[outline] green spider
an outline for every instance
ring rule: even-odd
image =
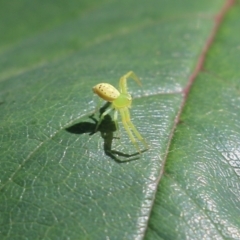
[[[121,77],[119,83],[119,91],[111,85],[107,83],[100,83],[93,87],[93,92],[103,99],[111,103],[108,109],[103,112],[97,125],[96,129],[98,128],[104,118],[111,110],[115,110],[113,119],[115,123],[117,130],[118,128],[117,118],[118,116],[118,110],[120,113],[123,125],[125,129],[128,134],[131,141],[134,145],[138,151],[140,153],[148,149],[148,145],[131,121],[130,116],[129,108],[131,108],[132,99],[131,95],[127,92],[127,78],[131,78],[137,82],[141,87],[141,83],[139,79],[133,71],[129,71],[129,72]],[[136,138],[143,143],[146,149],[141,151],[137,143]]]

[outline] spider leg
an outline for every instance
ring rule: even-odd
[[[134,137],[134,136],[131,131],[131,128],[129,126],[130,118],[129,118],[130,116],[129,115],[128,108],[121,108],[123,109],[119,109],[122,119],[122,122],[125,129],[128,134],[130,139],[140,154],[141,151],[137,143],[135,138]]]
[[[114,109],[111,107],[107,109],[102,113],[100,118],[95,129],[95,133],[97,131],[101,123],[106,115]]]
[[[128,108],[125,108],[124,111],[126,120],[128,125],[135,135],[139,141],[141,141],[147,150],[149,148],[148,145],[144,139],[138,131],[131,121],[130,117],[130,113]]]
[[[117,133],[119,138],[120,138],[120,134],[118,120],[117,122],[118,116],[118,112],[119,111],[115,110],[113,118],[113,120],[115,124]]]
[[[129,71],[129,72],[120,78],[119,84],[120,92],[124,93],[128,93],[127,90],[127,84],[126,82],[128,78],[132,78],[134,80],[141,86],[141,84],[140,80],[133,71]]]

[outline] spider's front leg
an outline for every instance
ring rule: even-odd
[[[139,78],[137,76],[133,71],[129,71],[129,72],[121,77],[119,83],[119,88],[121,93],[128,93],[127,90],[127,80],[128,78],[132,78],[134,80],[141,86],[141,82]]]

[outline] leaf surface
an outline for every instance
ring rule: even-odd
[[[67,1],[38,1],[32,2],[26,0],[0,3],[1,31],[5,33],[0,42],[0,133],[0,190],[0,239],[191,239],[240,239],[240,191],[239,187],[240,165],[240,147],[239,122],[240,116],[239,31],[239,0],[230,8],[231,3],[220,0],[206,1],[135,1]],[[134,71],[142,80],[142,88],[129,79],[128,88],[133,97],[131,120],[149,144],[150,149],[140,155],[126,156],[137,152],[123,128],[120,120],[120,139],[114,138],[117,134],[109,115],[97,133],[93,134],[99,113],[95,112],[94,119],[89,118],[94,112],[98,99],[92,95],[92,87],[101,82],[107,82],[117,87],[119,78],[130,70]],[[202,68],[197,68],[202,55],[205,63]],[[207,41],[213,35],[213,42]],[[109,149],[113,150],[112,154],[107,154]],[[114,150],[123,153],[115,155]],[[216,24],[213,17],[218,16]]]

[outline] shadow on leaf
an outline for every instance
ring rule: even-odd
[[[96,128],[98,123],[98,120],[93,116],[95,115],[91,115],[89,118],[94,121],[92,122],[81,122],[73,125],[67,128],[66,127],[66,131],[74,134],[80,134],[89,133],[89,135],[92,135],[99,131],[104,141],[103,148],[106,155],[110,157],[114,160],[119,163],[127,162],[139,159],[139,153],[128,154],[118,151],[112,149],[112,142],[115,137],[114,136],[114,132],[117,130],[115,124],[110,115],[106,115],[105,117],[99,126],[97,130]],[[101,117],[101,115],[109,105],[109,103],[106,103],[99,111]],[[116,155],[126,158],[124,160],[117,157]]]

